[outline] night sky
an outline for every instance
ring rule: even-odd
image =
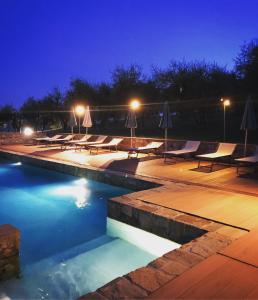
[[[95,83],[109,80],[111,73],[115,66],[122,65],[127,66],[133,62],[142,65],[144,72],[149,73],[153,64],[162,67],[167,66],[170,60],[175,59],[214,61],[229,68],[233,68],[233,59],[239,51],[239,47],[245,42],[258,37],[258,0],[68,0],[0,0],[0,98],[1,104],[9,103],[17,107],[29,96],[42,97],[54,87],[59,87],[64,91],[67,87],[71,78],[80,77]]]

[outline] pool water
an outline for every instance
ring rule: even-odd
[[[22,278],[8,281],[0,285],[0,297],[8,297],[12,299],[75,299],[79,296],[94,290],[115,278],[147,264],[157,257],[179,246],[179,245],[138,229],[107,218],[107,199],[129,193],[130,190],[86,179],[63,174],[32,166],[0,160],[0,224],[12,224],[21,231],[21,247],[20,251],[22,271]]]

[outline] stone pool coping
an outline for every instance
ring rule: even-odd
[[[244,230],[178,211],[153,204],[137,199],[139,194],[148,193],[147,189],[159,189],[165,186],[173,183],[155,178],[96,168],[91,166],[54,159],[40,157],[12,151],[0,150],[0,156],[9,159],[19,161],[51,170],[80,177],[84,176],[90,179],[131,189],[137,192],[111,199],[108,202],[108,216],[112,218],[172,240],[183,245],[178,249],[172,251],[153,261],[145,267],[140,268],[114,280],[93,292],[79,298],[82,299],[108,299],[131,298],[142,298],[146,297],[156,290],[210,256],[226,247],[235,239],[248,232]]]

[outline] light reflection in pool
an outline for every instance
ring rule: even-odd
[[[91,192],[87,187],[87,181],[84,177],[80,179],[76,180],[70,185],[63,185],[53,189],[52,193],[55,195],[68,196],[72,197],[75,201],[75,205],[79,208],[83,208],[88,204],[88,200],[90,196]]]

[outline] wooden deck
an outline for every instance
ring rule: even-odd
[[[237,240],[217,254],[210,257],[158,290],[151,295],[149,299],[208,299],[258,299],[258,229],[254,229],[249,233]]]
[[[224,256],[218,254],[210,257],[180,276],[152,294],[148,299],[229,299],[258,299],[258,270],[257,268]]]

